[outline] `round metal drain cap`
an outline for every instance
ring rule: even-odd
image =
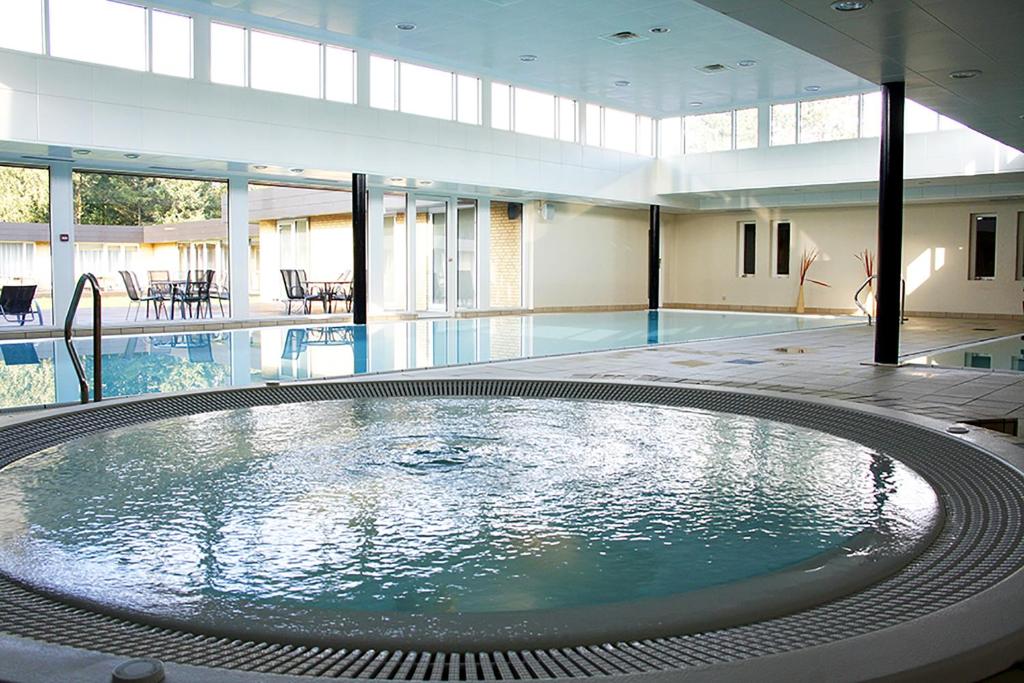
[[[123,662],[114,669],[112,676],[112,683],[160,683],[164,681],[165,675],[163,664],[159,660],[153,659],[136,659]]]
[[[960,425],[953,425],[948,427],[946,431],[952,434],[967,434],[970,430],[966,426]]]

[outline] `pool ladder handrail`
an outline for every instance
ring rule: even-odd
[[[85,273],[79,278],[69,306],[64,325],[64,340],[78,379],[82,405],[90,401],[90,391],[84,368],[72,341],[72,329],[85,286],[89,284],[92,290],[93,304],[93,384],[92,401],[97,402],[102,399],[102,354],[101,289],[96,276],[91,273]]]
[[[874,280],[878,279],[878,275],[874,274],[866,278],[859,288],[855,291],[854,302],[860,310],[868,319],[868,326],[872,325],[873,316],[861,302],[859,298],[862,291]],[[908,320],[904,316],[905,307],[906,285],[905,279],[901,278],[900,325]]]

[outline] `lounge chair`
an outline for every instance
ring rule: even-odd
[[[4,285],[0,290],[0,315],[8,322],[15,322],[22,326],[31,318],[36,318],[39,325],[44,325],[41,308],[36,300],[35,302],[36,285]]]
[[[281,269],[282,277],[286,296],[287,314],[291,315],[293,305],[301,302],[303,313],[309,314],[312,301],[323,301],[323,297],[320,291],[309,286],[305,271],[297,269]]]

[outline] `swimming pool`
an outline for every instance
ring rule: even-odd
[[[999,339],[936,351],[911,358],[905,361],[909,364],[968,369],[1013,372],[1024,372],[1024,335],[1012,335]]]
[[[859,324],[860,318],[671,311],[552,314],[371,323],[366,325],[275,327],[207,333],[155,334],[108,337],[104,339],[104,397],[113,397],[245,385],[273,380],[311,379],[602,350]],[[62,340],[0,343],[0,409],[78,401],[77,381]],[[76,340],[76,347],[91,374],[91,341]]]

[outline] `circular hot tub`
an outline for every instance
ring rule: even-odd
[[[230,650],[260,647],[292,653],[255,671],[323,670],[323,674],[393,678],[403,665],[407,675],[465,680],[467,666],[502,677],[614,674],[684,668],[714,655],[740,659],[840,639],[914,619],[963,596],[965,574],[951,571],[963,552],[988,552],[984,582],[995,583],[1021,566],[1020,516],[961,545],[974,521],[981,479],[1024,492],[1019,473],[971,446],[923,428],[839,407],[748,394],[666,386],[468,380],[310,384],[157,398],[79,411],[2,430],[5,466],[0,472],[0,594],[128,630],[137,624],[140,640],[113,652],[183,661],[160,643],[183,634],[209,640],[182,663],[219,662],[240,669]],[[3,630],[52,642],[74,641],[73,630],[33,633],[0,611]]]

